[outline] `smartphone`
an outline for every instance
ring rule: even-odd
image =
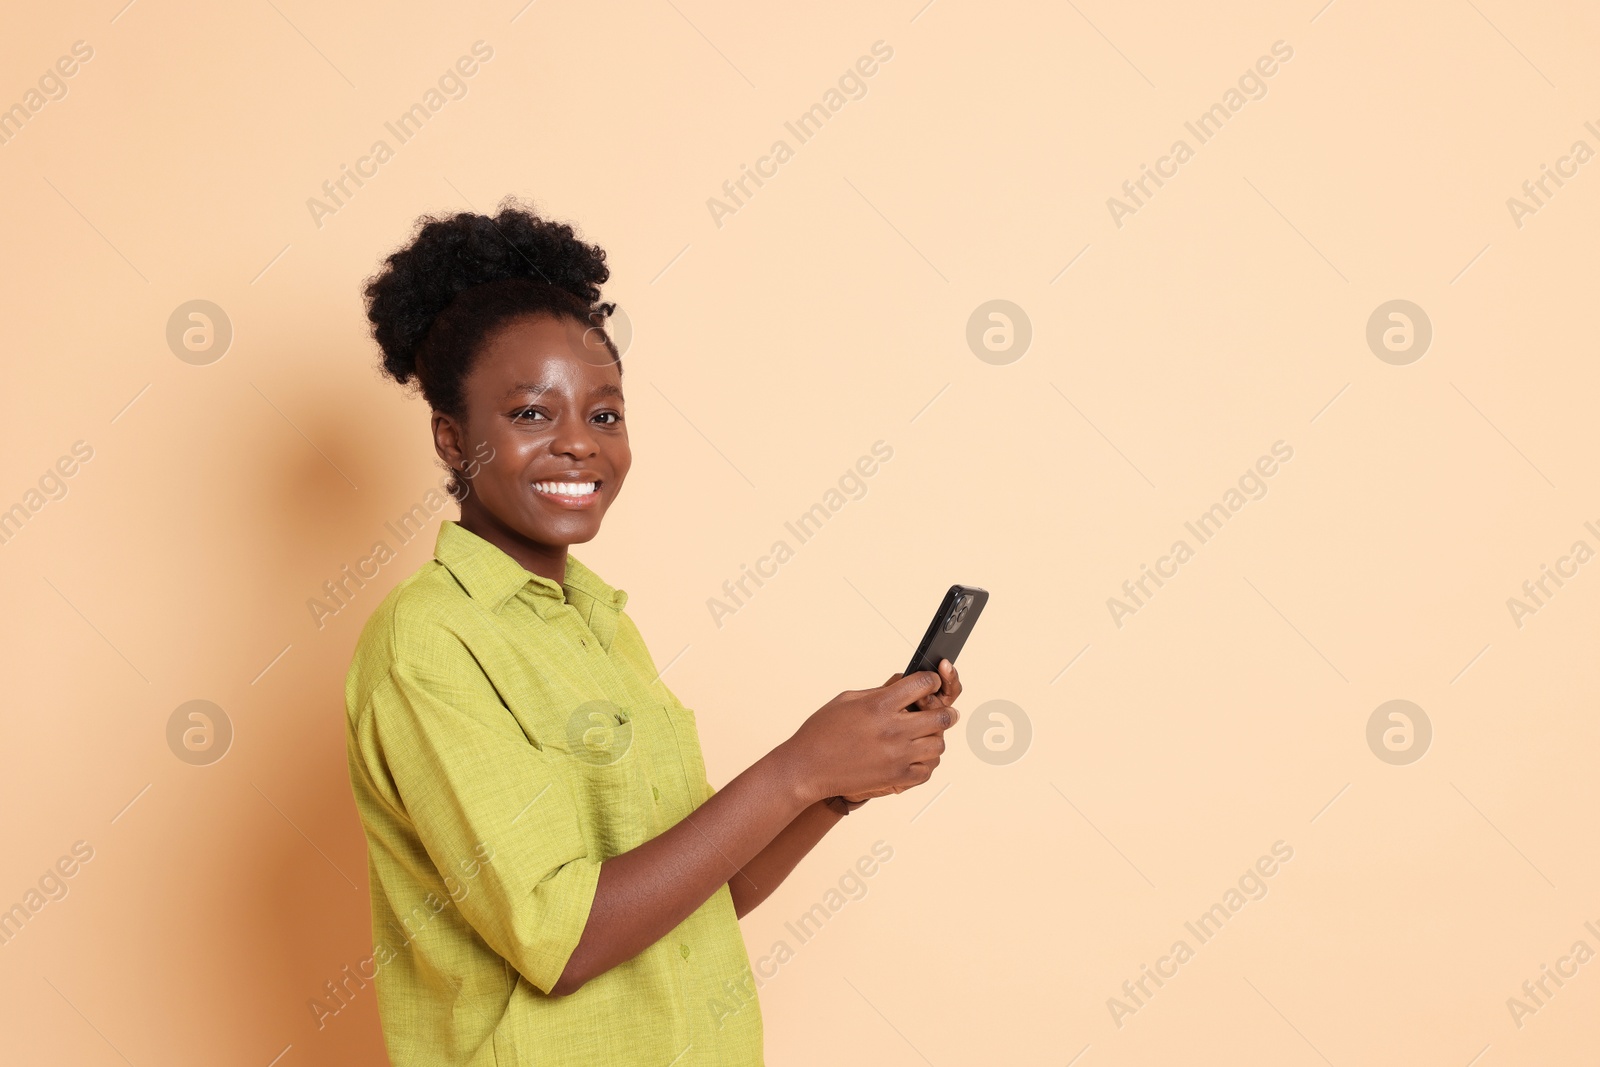
[[[940,661],[946,659],[953,664],[972,631],[989,597],[988,592],[981,588],[954,584],[948,590],[904,673],[909,674],[922,671],[937,671]]]

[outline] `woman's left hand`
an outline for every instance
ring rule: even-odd
[[[940,661],[938,671],[942,684],[940,690],[919,699],[913,707],[919,710],[928,710],[946,707],[954,709],[954,703],[963,690],[958,672],[951,662],[946,659]],[[870,793],[843,797],[847,802],[854,803],[887,794]],[[896,672],[884,684],[892,684],[904,675]],[[937,766],[938,761],[936,758],[933,765]]]

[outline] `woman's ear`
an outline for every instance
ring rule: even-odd
[[[431,426],[437,454],[451,470],[461,470],[467,461],[466,435],[463,426],[452,416],[435,411],[432,415]]]

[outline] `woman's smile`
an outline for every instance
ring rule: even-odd
[[[600,498],[598,490],[604,483],[599,479],[579,472],[553,479],[532,482],[532,488],[537,496],[564,508],[581,509],[593,506]]]

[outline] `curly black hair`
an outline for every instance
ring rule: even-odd
[[[570,225],[548,220],[507,197],[494,217],[468,212],[419,219],[411,242],[388,256],[381,271],[366,281],[364,292],[367,313],[386,373],[404,386],[415,381],[432,410],[459,418],[464,412],[464,382],[484,341],[499,327],[514,318],[541,313],[568,317],[588,326],[602,327],[606,346],[621,370],[619,351],[602,326],[616,305],[598,303],[600,288],[610,277],[604,250],[579,239]]]

